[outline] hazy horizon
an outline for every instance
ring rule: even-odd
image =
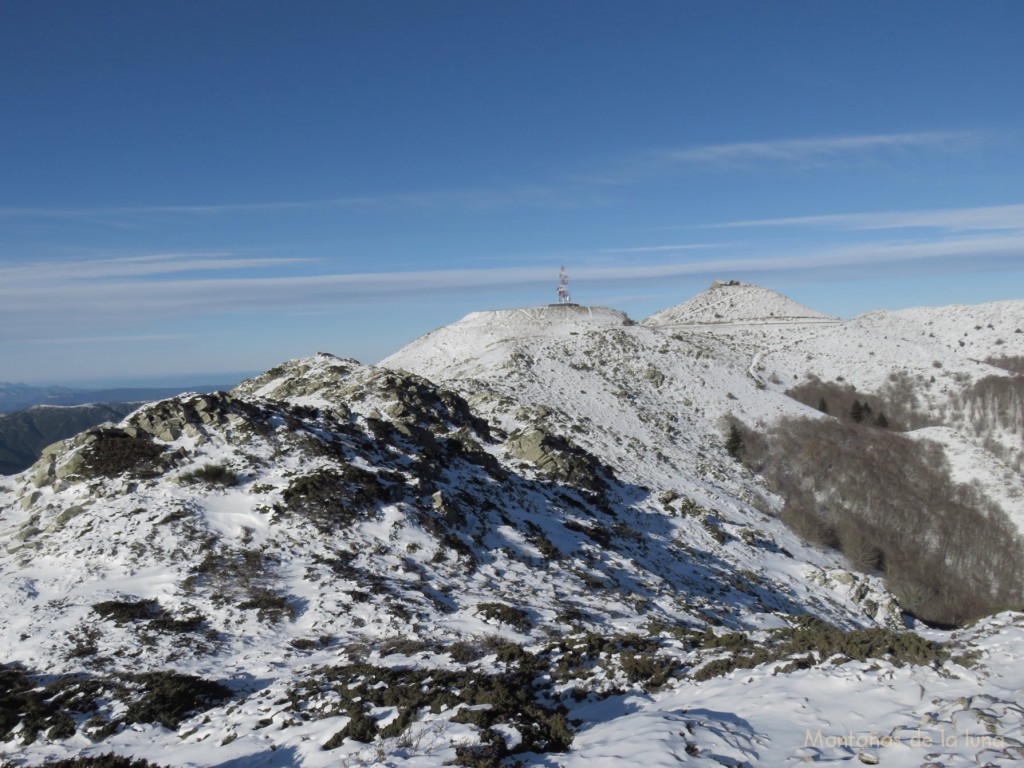
[[[312,350],[303,353],[284,357],[258,369],[221,371],[214,370],[191,373],[181,373],[177,371],[159,372],[145,374],[129,371],[119,376],[109,377],[74,378],[74,373],[66,378],[22,381],[0,378],[1,382],[43,387],[48,386],[61,386],[86,389],[164,387],[210,385],[234,385],[245,379],[258,375],[273,366],[286,361],[312,355]],[[451,323],[443,323],[441,325],[424,328],[392,349],[386,350],[371,360],[354,358],[365,364],[375,364],[407,344],[437,328]],[[964,304],[988,303],[1002,300],[996,297],[983,302],[961,301],[942,304],[900,304],[894,301],[888,306],[877,306],[863,311],[886,310],[894,311],[925,306],[942,306],[955,303]],[[812,297],[811,301],[801,301],[796,297],[805,292],[797,291],[789,293],[778,292],[810,308],[838,316],[842,319],[850,319],[856,315],[842,314],[812,303],[814,291],[812,287],[808,292]],[[470,312],[538,306],[542,306],[549,302],[539,301],[535,303],[504,306],[481,306],[470,310]],[[342,357],[355,357],[338,350],[324,349],[315,351],[327,352]],[[639,321],[648,315],[638,317],[626,312],[632,320]],[[701,292],[697,291],[693,295],[684,297],[678,303],[682,303]],[[575,301],[585,306],[605,306],[587,304],[583,301]],[[451,318],[452,324],[466,315]],[[672,305],[656,307],[651,313]],[[700,290],[708,289],[709,283]],[[1008,296],[1006,301],[1016,298]],[[732,279],[727,276],[722,280]]]

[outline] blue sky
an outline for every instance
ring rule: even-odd
[[[1024,4],[1017,2],[625,2],[591,0],[303,2],[46,2],[7,0],[0,5],[0,380],[42,382],[122,381],[259,370],[321,349],[372,363],[414,338],[475,310],[553,302],[559,265],[566,264],[575,301],[620,308],[637,319],[691,297],[717,278],[755,282],[842,317],[873,309],[1024,298]]]

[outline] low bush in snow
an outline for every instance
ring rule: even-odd
[[[179,479],[182,484],[194,484],[201,483],[214,486],[229,487],[236,486],[239,481],[238,477],[230,468],[223,464],[208,463],[196,469],[183,473]]]
[[[733,633],[715,637],[712,633],[706,633],[701,647],[727,649],[730,655],[709,661],[690,674],[693,679],[702,681],[721,676],[739,668],[750,668],[766,663],[789,660],[783,671],[807,668],[830,660],[840,663],[850,660],[884,659],[898,665],[938,665],[949,657],[948,651],[941,645],[910,632],[896,632],[878,627],[846,631],[809,616],[803,618],[793,627],[773,631],[766,641],[754,645],[745,634]]]
[[[110,753],[96,756],[81,756],[50,761],[43,763],[44,768],[160,768],[159,765],[140,758],[134,758],[122,756]]]
[[[207,709],[231,696],[231,691],[219,683],[176,672],[161,671],[115,677],[98,677],[79,675],[43,676],[16,665],[0,665],[0,741],[8,741],[16,729],[23,744],[32,744],[41,734],[52,741],[73,737],[78,730],[76,720],[91,714],[82,727],[83,733],[94,741],[100,741],[118,730],[122,724],[141,723],[157,723],[173,729],[190,713]],[[124,718],[110,717],[112,701],[125,702]]]
[[[323,711],[323,717],[345,713],[352,719],[323,745],[326,750],[336,748],[348,739],[364,742],[398,736],[405,732],[424,708],[434,713],[460,708],[452,721],[471,724],[479,729],[481,742],[491,746],[487,751],[469,747],[460,752],[457,765],[496,765],[507,755],[523,752],[559,752],[568,748],[573,738],[562,706],[550,703],[550,681],[545,682],[540,661],[527,653],[510,655],[504,672],[494,673],[471,669],[457,671],[403,667],[392,668],[361,664],[325,668],[309,679],[304,690],[295,691],[294,698],[299,701],[329,693],[336,698],[331,711]],[[399,715],[383,729],[366,713],[370,707],[396,707]],[[497,725],[510,725],[522,735],[522,741],[514,747],[508,746],[497,729]]]
[[[129,680],[142,686],[142,695],[129,704],[125,716],[125,723],[158,723],[169,729],[175,729],[184,718],[194,711],[208,709],[231,696],[231,691],[221,684],[191,675],[168,671],[158,671],[127,676]]]
[[[497,621],[514,627],[522,631],[529,631],[532,625],[528,614],[525,610],[502,603],[494,602],[487,602],[476,605],[476,613],[488,620]]]
[[[165,449],[147,437],[134,437],[119,430],[112,429],[98,432],[93,440],[82,449],[83,464],[80,472],[88,477],[101,477],[114,478],[123,475],[139,478],[151,478],[160,475],[166,468],[160,460]]]

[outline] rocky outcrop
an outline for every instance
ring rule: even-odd
[[[120,426],[102,426],[87,430],[71,438],[52,444],[43,450],[39,459],[28,470],[29,482],[37,488],[53,484],[58,489],[75,480],[124,475],[138,479],[152,478],[162,474],[178,464],[185,454],[183,449],[174,449],[167,445],[185,436],[200,444],[208,440],[210,428],[234,425],[264,431],[269,430],[264,412],[257,406],[221,392],[202,395],[185,395],[153,404],[136,411]]]
[[[903,631],[906,627],[901,608],[892,594],[885,590],[878,580],[872,577],[836,568],[823,569],[809,564],[805,569],[805,576],[812,582],[844,595],[848,600],[863,610],[866,615],[879,624],[893,631]]]
[[[133,430],[116,427],[100,427],[88,430],[68,440],[62,441],[46,448],[40,458],[28,471],[29,480],[36,488],[51,485],[59,489],[74,481],[100,477],[112,478],[122,476],[138,479],[156,477],[170,468],[181,454],[167,451],[166,447],[155,443],[149,434],[139,434]]]
[[[201,440],[206,436],[206,426],[256,422],[262,414],[259,408],[228,393],[218,392],[204,395],[184,395],[178,398],[163,401],[142,409],[130,417],[125,431],[134,436],[147,435],[166,442],[173,442],[184,435]]]
[[[524,429],[513,431],[505,442],[505,447],[515,456],[534,465],[544,474],[550,478],[574,487],[600,493],[607,489],[606,477],[612,477],[612,470],[605,466],[594,456],[565,437],[556,435],[537,425],[530,425]]]

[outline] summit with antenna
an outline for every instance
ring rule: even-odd
[[[561,264],[559,275],[559,281],[557,289],[557,303],[549,306],[578,306],[572,302],[568,287],[569,279],[565,266]]]

